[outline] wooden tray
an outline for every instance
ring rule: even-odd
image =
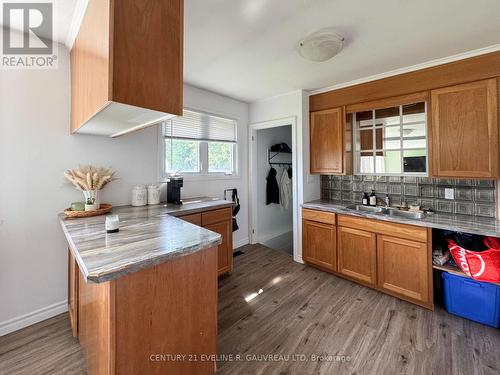
[[[67,208],[63,211],[66,217],[75,218],[80,218],[97,216],[102,215],[109,213],[112,209],[112,205],[110,204],[101,204],[99,209],[92,211],[74,211],[70,209],[72,208]]]

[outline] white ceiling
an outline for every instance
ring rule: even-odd
[[[251,101],[299,89],[315,89],[334,85],[500,43],[500,0],[418,0],[185,0],[185,82],[246,101]],[[341,53],[328,62],[318,63],[305,61],[296,53],[295,45],[303,36],[316,29],[324,27],[333,27],[346,38],[346,45]]]
[[[187,83],[245,101],[252,101],[300,89],[316,89],[347,82],[405,67],[500,43],[500,0],[418,0],[185,0],[185,27],[184,78]],[[302,37],[315,30],[324,27],[333,27],[346,38],[346,45],[341,53],[328,62],[316,63],[303,60],[295,50],[296,44]],[[83,13],[87,0],[54,0],[55,41],[71,45],[78,19]]]

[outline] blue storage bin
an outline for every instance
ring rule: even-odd
[[[443,272],[442,274],[444,294],[445,307],[448,312],[477,322],[497,328],[500,328],[500,286],[490,283],[476,281],[472,279]]]

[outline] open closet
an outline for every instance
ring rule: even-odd
[[[293,159],[292,140],[292,127],[289,125],[257,130],[256,134],[257,150],[257,190],[256,194],[257,206],[257,219],[258,241],[266,246],[293,255],[293,203],[292,190],[294,176],[292,172]]]

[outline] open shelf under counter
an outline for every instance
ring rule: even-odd
[[[446,264],[441,266],[439,265],[434,265],[433,263],[433,269],[439,270],[445,272],[456,275],[469,278],[473,280],[475,279],[473,279],[462,271],[458,266],[451,264]],[[492,284],[496,285],[500,285],[500,283],[489,282]]]

